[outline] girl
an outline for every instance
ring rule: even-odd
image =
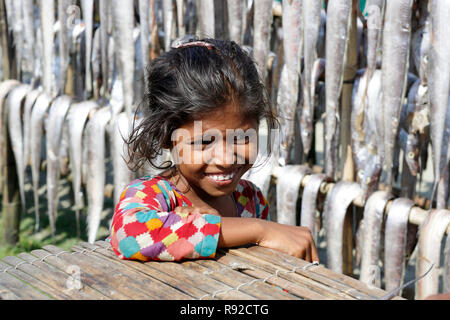
[[[187,259],[214,257],[217,248],[238,246],[251,243],[278,250],[309,261],[318,261],[318,254],[308,228],[278,224],[267,220],[269,205],[259,189],[249,181],[240,178],[252,166],[257,150],[257,132],[260,121],[266,119],[269,129],[275,128],[276,119],[271,111],[264,88],[260,81],[253,61],[236,43],[211,39],[199,40],[192,39],[172,47],[171,51],[151,61],[149,68],[149,79],[145,102],[140,107],[145,117],[133,130],[128,141],[130,158],[128,164],[135,163],[135,170],[146,161],[164,171],[158,175],[143,177],[132,182],[125,188],[116,207],[110,230],[110,242],[115,253],[122,259],[153,260],[169,261]],[[159,167],[156,160],[163,149],[170,149],[174,163]]]

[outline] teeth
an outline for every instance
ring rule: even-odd
[[[234,175],[232,172],[231,174],[225,175],[207,175],[211,178],[216,181],[222,181],[232,179]]]

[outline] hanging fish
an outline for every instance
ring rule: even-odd
[[[30,124],[30,132],[31,140],[30,138],[31,152],[31,168],[34,199],[35,223],[35,231],[39,230],[39,196],[38,192],[41,161],[41,150],[43,134],[43,123],[47,110],[50,106],[52,99],[45,91],[37,98],[31,113]]]
[[[317,50],[321,18],[322,1],[314,0],[307,0],[303,2],[303,38],[304,66],[302,82],[303,90],[303,100],[300,124],[300,134],[303,145],[303,152],[306,156],[311,148],[314,129],[313,127],[314,113],[314,104],[313,99],[314,93],[312,90],[312,76],[313,66],[318,57]]]
[[[388,212],[387,215],[385,227],[384,245],[384,268],[385,290],[390,291],[402,285],[404,278],[406,263],[406,253],[407,237],[409,214],[414,205],[413,201],[407,198],[398,198],[393,200]],[[401,295],[401,291],[397,294]]]
[[[67,21],[68,19],[68,11],[73,3],[73,0],[59,0],[57,6],[58,4],[58,18],[60,27],[59,34],[59,59],[60,65],[59,69],[60,73],[59,78],[59,83],[58,94],[64,94],[67,80],[67,71],[69,64],[69,30]]]
[[[150,14],[149,1],[147,0],[139,0],[139,5],[140,27],[140,34],[141,60],[143,64],[143,72],[145,88],[148,88],[148,72],[147,67],[150,62],[150,21],[149,12]],[[183,9],[177,7],[177,13]],[[181,1],[177,1],[177,4]]]
[[[253,55],[255,63],[261,79],[264,83],[267,76],[267,71],[266,69],[268,56],[270,51],[270,35],[272,20],[272,0],[258,0],[260,1],[255,1],[254,8],[255,11],[254,16],[253,26],[254,30],[253,49],[254,51]]]
[[[23,0],[22,3],[23,25],[23,38],[24,42],[23,47],[23,56],[24,58],[22,62],[22,82],[29,83],[34,87],[36,80],[34,73],[35,67],[35,41],[34,12],[34,6],[32,1]]]
[[[363,195],[363,191],[360,186],[356,183],[345,181],[341,181],[336,183],[332,190],[327,196],[323,215],[325,218],[326,236],[327,248],[327,260],[328,268],[338,273],[343,273],[343,234],[345,217],[349,206],[355,199],[360,197]]]
[[[325,159],[325,172],[329,177],[334,178],[338,159],[339,119],[339,100],[342,88],[343,78],[343,73],[348,42],[348,36],[351,24],[351,20],[352,0],[329,0],[327,7],[326,40],[326,67],[325,78],[326,107],[325,130],[324,161]]]
[[[280,167],[276,189],[277,201],[277,222],[282,224],[295,225],[297,224],[297,213],[296,206],[302,181],[306,175],[312,171],[309,167],[302,165],[286,165],[288,166]]]
[[[53,61],[54,57],[53,50],[54,36],[53,27],[55,23],[55,18],[54,14],[55,10],[54,0],[43,0],[39,2],[40,16],[40,20],[42,35],[42,47],[43,51],[40,53],[42,54],[43,68],[42,81],[45,93],[50,97],[54,97],[56,93],[56,89],[54,84],[53,71]]]
[[[301,225],[309,228],[314,239],[314,241],[316,244],[318,240],[318,236],[320,229],[320,219],[316,216],[317,208],[317,203],[318,193],[322,184],[330,179],[324,174],[320,173],[321,174],[311,174],[303,190],[302,197],[300,224]]]
[[[202,0],[200,1],[196,1],[197,7],[198,16],[197,33],[201,38],[215,38],[215,7],[214,0]]]
[[[22,120],[23,102],[26,96],[31,90],[31,86],[26,84],[21,84],[10,91],[5,101],[7,110],[7,119],[8,131],[15,160],[18,179],[19,190],[22,208],[25,213],[26,206],[24,187],[25,185],[24,181],[23,154]]]
[[[64,125],[64,121],[72,100],[68,95],[61,95],[56,98],[50,106],[46,123],[46,157],[47,163],[46,176],[48,212],[52,236],[54,236],[56,229],[55,225],[57,213],[58,201],[58,183],[60,171],[59,165],[60,161],[60,154],[62,135],[62,129]]]
[[[134,100],[133,93],[133,78],[135,66],[134,65],[134,59],[135,55],[134,50],[134,40],[133,36],[134,24],[134,9],[132,0],[114,0],[111,2],[112,6],[114,30],[114,39],[116,51],[116,61],[118,65],[119,74],[122,81],[122,86],[124,101],[124,107],[131,123],[133,117],[133,104]]]
[[[105,128],[111,117],[110,107],[100,107],[91,117],[86,125],[87,145],[87,195],[88,199],[87,216],[88,242],[93,243],[96,239],[97,233],[100,223],[104,199],[105,173]]]
[[[84,72],[85,78],[85,97],[86,99],[91,97],[93,88],[92,85],[92,75],[91,56],[92,52],[93,32],[93,20],[94,0],[81,0],[81,6],[83,19],[85,23],[85,68]]]
[[[31,162],[31,146],[30,142],[31,138],[31,132],[30,128],[31,116],[32,109],[38,97],[42,92],[42,87],[37,87],[39,88],[34,89],[28,93],[25,99],[24,105],[23,120],[23,139],[24,143],[23,146],[23,158],[24,162],[23,169],[25,169]]]
[[[69,139],[69,149],[70,165],[73,178],[72,181],[72,188],[74,195],[74,205],[72,209],[75,210],[77,227],[77,235],[80,236],[79,223],[80,211],[84,206],[81,189],[82,183],[82,157],[83,143],[83,133],[88,116],[91,111],[99,107],[97,103],[93,101],[82,101],[84,102],[73,103],[70,108],[67,117],[67,123]]]
[[[391,194],[385,191],[376,191],[368,198],[364,208],[362,236],[362,253],[361,260],[360,281],[377,287],[381,287],[381,278],[377,276],[379,269],[378,263],[381,238],[381,230],[384,214],[384,210],[388,201],[393,197]]]
[[[411,27],[412,0],[402,0],[398,1],[386,1],[386,8],[382,47],[383,52],[382,61],[382,111],[384,122],[384,157],[383,161],[386,173],[386,182],[387,190],[392,190],[393,178],[392,171],[393,167],[395,142],[398,130],[399,120],[401,107],[406,94],[406,87],[410,45]]]
[[[291,149],[294,142],[294,125],[295,118],[298,108],[300,65],[300,59],[302,52],[302,10],[302,1],[298,0],[291,1],[283,1],[283,12],[282,20],[283,25],[290,27],[283,29],[283,39],[290,39],[283,42],[284,56],[284,65],[282,68],[277,99],[277,110],[281,127],[281,135],[280,160],[280,164],[283,165],[291,163],[290,158]]]
[[[175,23],[174,13],[173,0],[163,0],[163,4],[164,26],[164,44],[165,50],[166,52],[170,51],[170,47],[172,42],[174,30],[174,21]],[[209,11],[209,15],[213,15],[214,16],[215,15],[210,12]]]
[[[186,8],[185,5],[185,0],[176,0],[177,23],[178,27],[178,37],[184,37],[186,33],[185,18],[185,12]]]
[[[416,275],[421,275],[434,264],[434,266],[430,274],[416,283],[415,296],[415,300],[422,300],[425,298],[438,292],[439,278],[439,270],[441,246],[442,239],[450,223],[450,210],[436,209],[429,212],[425,220],[419,227],[418,258],[416,265]]]
[[[230,40],[235,42],[242,45],[243,37],[243,20],[244,8],[245,6],[242,0],[227,0],[228,18],[228,31],[230,36]]]

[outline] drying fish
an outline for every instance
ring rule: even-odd
[[[351,24],[351,18],[352,0],[329,0],[327,7],[326,40],[326,57],[327,61],[326,66],[325,80],[326,106],[324,160],[325,160],[325,172],[329,177],[334,178],[338,159],[337,155],[338,151],[339,123],[339,98],[341,93],[343,80],[343,73],[346,53],[348,45],[348,35]]]
[[[111,55],[109,51],[110,45],[110,40],[112,37],[111,33],[112,33],[111,5],[110,1],[99,1],[99,12],[100,24],[99,28],[100,32],[101,59],[102,77],[102,81],[101,96],[106,97],[110,90],[109,83],[110,79],[109,74],[109,70],[113,65],[108,63],[108,56]],[[148,3],[145,1],[139,1],[141,2]]]
[[[22,121],[21,117],[24,98],[31,89],[30,85],[21,84],[10,91],[9,95],[6,99],[6,104],[8,119],[8,130],[16,165],[22,210],[25,211],[25,197],[24,184],[23,149]]]
[[[262,0],[258,1],[255,1],[254,8],[254,19],[253,23],[254,31],[254,35],[253,46],[254,52],[253,56],[261,79],[264,82],[267,76],[267,72],[266,68],[268,56],[270,51],[270,35],[272,20],[272,0]]]
[[[69,138],[69,153],[71,170],[73,178],[72,181],[72,187],[74,195],[74,208],[76,215],[77,228],[79,227],[79,216],[80,210],[84,207],[81,190],[82,180],[82,171],[81,167],[82,159],[82,152],[83,148],[82,139],[83,131],[89,114],[93,109],[98,108],[98,104],[93,101],[85,101],[77,103],[73,103],[67,115],[67,122]],[[76,230],[78,235],[80,234],[79,229]]]
[[[163,4],[164,26],[164,40],[165,50],[167,53],[170,49],[170,46],[172,41],[174,22],[174,14],[173,1],[171,0],[163,0]],[[208,13],[211,15],[211,12]]]
[[[86,125],[87,137],[87,190],[88,200],[87,217],[88,241],[92,244],[95,240],[100,223],[104,199],[105,174],[105,128],[111,117],[110,107],[102,107],[93,114]]]
[[[411,209],[414,205],[413,201],[407,198],[397,198],[392,203],[387,214],[385,229],[384,245],[384,268],[385,290],[389,291],[402,285],[405,272],[405,265],[408,223],[409,215]],[[398,295],[402,295],[400,291]]]
[[[176,2],[177,8],[176,13],[177,11],[178,36],[179,37],[183,37],[186,33],[185,20],[184,22],[185,12],[185,1],[183,0],[177,0]]]
[[[43,132],[43,122],[44,118],[52,100],[46,92],[42,92],[37,99],[31,113],[30,126],[31,166],[33,190],[34,197],[35,215],[36,222],[35,223],[35,230],[39,230],[39,197],[38,193],[39,181],[39,176],[41,161],[41,151]]]
[[[34,86],[36,80],[34,76],[35,64],[35,39],[34,16],[34,6],[32,1],[22,1],[23,21],[23,37],[24,41],[23,48],[23,56],[24,58],[22,62],[22,82],[27,83],[31,83],[32,86]]]
[[[128,167],[124,160],[126,155],[126,145],[124,141],[129,135],[129,123],[126,114],[122,112],[116,116],[112,125],[112,133],[110,138],[111,142],[111,149],[113,165],[114,181],[114,193],[113,198],[115,207],[119,200],[121,192],[122,192],[127,184],[134,179],[134,174]]]
[[[362,245],[361,268],[360,281],[379,287],[381,286],[380,278],[377,277],[375,273],[379,269],[378,264],[381,233],[381,228],[383,220],[384,210],[388,201],[392,198],[391,194],[385,191],[375,191],[368,199],[365,205],[364,211],[362,237]]]
[[[133,104],[134,100],[133,93],[133,78],[135,66],[134,58],[135,56],[133,32],[134,28],[134,9],[132,0],[115,0],[111,2],[113,15],[114,35],[114,42],[121,45],[115,46],[116,50],[116,56],[119,68],[118,67],[119,73],[122,83],[125,110],[131,123],[133,117]]]
[[[0,83],[0,114],[3,118],[4,111],[5,113],[6,108],[5,106],[5,110],[3,110],[3,106],[5,102],[5,99],[10,91],[21,83],[16,80],[6,80]],[[3,137],[3,130],[2,125],[3,121],[0,121],[0,150],[3,150],[4,140],[7,137]],[[2,170],[0,170],[0,190],[2,189],[3,183]],[[1,156],[0,159],[0,168],[3,168],[3,160]]]
[[[445,259],[444,264],[445,262],[444,269],[444,286],[443,291],[446,292],[450,292],[450,236],[447,235],[447,238],[445,248]]]
[[[346,213],[349,206],[355,199],[363,195],[363,191],[359,185],[355,183],[344,181],[340,181],[334,186],[332,190],[327,196],[323,215],[325,218],[327,249],[327,257],[328,267],[332,270],[339,273],[343,273],[343,238],[344,222]]]
[[[295,117],[298,107],[299,86],[300,64],[300,60],[302,48],[301,43],[302,34],[301,29],[302,24],[301,19],[301,10],[302,2],[298,0],[291,1],[283,1],[283,24],[291,27],[287,28],[283,28],[283,38],[291,40],[284,43],[283,47],[284,51],[284,65],[282,68],[277,99],[277,109],[281,126],[281,137],[280,159],[281,165],[290,163],[290,154],[294,139],[294,125]]]
[[[198,2],[199,6],[197,9],[198,15],[198,22],[197,26],[198,32],[196,33],[201,35],[201,37],[205,37],[214,38],[215,36],[215,7],[214,0],[205,0]]]
[[[370,81],[366,87],[366,80],[369,75],[368,70],[358,72],[355,82],[352,100],[351,127],[351,140],[353,157],[355,165],[356,179],[363,189],[365,199],[376,189],[381,172],[381,158],[379,154],[383,152],[382,145],[382,120],[380,116],[381,94],[381,71],[375,70]]]
[[[311,174],[303,190],[302,197],[300,225],[304,226],[309,228],[313,236],[315,244],[317,243],[319,230],[319,220],[316,216],[317,199],[318,193],[322,184],[323,183],[328,180],[327,176],[324,174]]]
[[[66,95],[62,95],[57,97],[53,102],[49,110],[46,125],[46,156],[47,162],[46,179],[47,189],[48,211],[51,232],[53,237],[55,234],[55,225],[57,212],[58,198],[58,183],[60,170],[59,166],[60,160],[60,154],[62,135],[62,129],[66,115],[72,101],[70,97]]]
[[[53,44],[54,40],[53,31],[53,27],[55,22],[54,11],[54,0],[43,0],[39,2],[40,16],[40,21],[42,33],[42,38],[43,44],[42,43],[43,52],[42,50],[43,59],[42,57],[43,65],[43,75],[42,77],[44,90],[49,97],[53,97],[55,93],[54,83],[52,75],[53,75],[52,63],[53,61]]]
[[[447,147],[442,149],[444,150],[447,148],[446,164],[444,168],[443,173],[437,187],[436,206],[437,209],[443,209],[447,207],[448,198],[449,192],[449,173],[450,149],[448,146],[450,143],[450,98],[448,104],[446,115],[445,129],[444,134],[443,145]]]
[[[140,34],[141,54],[142,64],[143,62],[144,78],[145,88],[148,88],[147,77],[148,72],[147,71],[147,67],[150,61],[150,55],[149,51],[150,45],[150,36],[149,13],[149,0],[139,0],[139,5],[140,27]],[[177,15],[179,11],[177,6]],[[177,5],[178,3],[181,1],[177,1]]]
[[[92,93],[92,81],[91,58],[92,51],[93,33],[93,18],[94,0],[81,0],[81,6],[83,19],[85,23],[85,68],[84,72],[85,76],[85,88],[86,98],[90,97]]]
[[[31,147],[30,143],[31,137],[31,132],[30,127],[32,107],[33,107],[39,95],[41,94],[42,90],[41,88],[36,88],[29,92],[26,97],[24,102],[23,123],[23,142],[24,140],[23,149],[23,157],[24,163],[23,168],[24,170],[31,161],[30,155],[31,153]]]
[[[100,29],[97,29],[94,33],[93,41],[92,46],[91,63],[92,67],[92,85],[93,99],[97,101],[100,97],[100,88],[99,86],[101,78],[101,50],[100,33]]]
[[[242,42],[243,18],[243,1],[239,0],[227,0],[228,18],[228,31],[230,36],[230,40],[234,41],[239,44],[243,43]]]
[[[59,71],[60,71],[59,80],[60,87],[58,88],[59,94],[64,94],[67,77],[67,71],[69,63],[69,29],[67,25],[68,15],[67,10],[68,12],[69,7],[74,2],[71,0],[58,0],[58,19],[60,23],[59,38],[59,60],[60,64]]]
[[[384,162],[386,173],[386,183],[388,190],[392,190],[392,174],[395,142],[397,134],[401,107],[405,94],[409,56],[411,25],[412,0],[403,0],[399,1],[387,1],[383,34],[382,82],[382,110],[385,130],[384,135]]]
[[[277,196],[277,222],[283,224],[296,225],[297,217],[297,213],[296,206],[302,181],[305,176],[312,171],[309,167],[301,165],[288,165],[280,168],[278,177],[276,194]]]
[[[450,210],[436,209],[429,212],[425,220],[421,225],[419,229],[418,256],[416,266],[416,275],[422,274],[434,264],[434,267],[430,274],[416,283],[415,299],[421,300],[438,292],[439,276],[439,270],[441,246],[442,239],[450,224]]]
[[[430,132],[433,155],[434,177],[434,182],[431,201],[433,201],[437,187],[445,169],[448,144],[444,144],[445,117],[443,117],[447,110],[450,87],[450,35],[447,31],[445,26],[450,16],[450,2],[446,1],[438,0],[430,2],[430,20],[431,32],[430,37],[431,41],[429,49],[428,74],[428,81],[431,121]]]
[[[303,102],[300,123],[300,134],[303,145],[303,152],[305,155],[310,152],[314,129],[313,127],[314,113],[314,103],[312,97],[314,94],[312,84],[312,76],[313,66],[317,58],[317,48],[321,18],[322,1],[314,0],[307,0],[303,2],[303,35],[304,67],[302,84],[303,88]]]
[[[78,99],[83,99],[85,95],[83,76],[82,70],[84,70],[84,58],[82,55],[82,40],[85,35],[85,27],[84,23],[77,23],[73,28],[71,35],[69,50],[71,57],[70,62],[73,73],[72,79],[73,93]]]

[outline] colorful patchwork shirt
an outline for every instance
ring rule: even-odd
[[[185,259],[211,258],[215,256],[220,232],[221,217],[209,214],[182,214],[173,211],[177,206],[192,206],[191,202],[180,192],[174,184],[160,176],[146,176],[132,182],[125,188],[115,209],[108,240],[116,254],[122,259],[132,259],[144,261],[154,260],[165,261],[177,261]],[[268,219],[269,204],[257,186],[246,180],[240,180],[233,194],[237,209],[238,216]]]

